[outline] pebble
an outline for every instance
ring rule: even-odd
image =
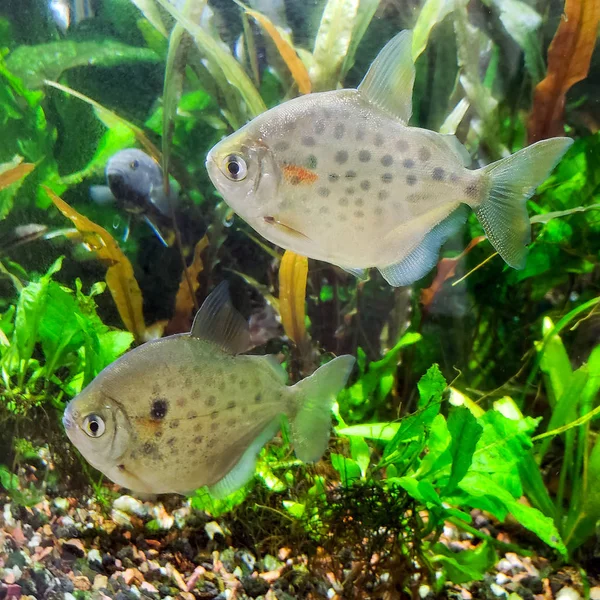
[[[490,588],[493,594],[498,597],[504,597],[508,596],[508,594],[506,590],[497,584],[493,582],[490,586]]]
[[[108,577],[104,575],[100,574],[97,574],[94,579],[93,584],[92,586],[94,590],[99,590],[103,588],[107,588],[108,584]]]
[[[212,541],[214,539],[215,535],[219,534],[223,537],[226,537],[220,525],[215,521],[211,521],[205,525],[205,532]]]
[[[600,587],[592,587],[590,590],[590,600],[600,600]]]
[[[144,517],[148,515],[148,507],[141,501],[129,495],[123,495],[113,501],[113,508],[126,514],[135,515],[139,517]]]
[[[576,589],[567,586],[559,590],[556,595],[555,600],[580,600],[581,597],[579,593]]]

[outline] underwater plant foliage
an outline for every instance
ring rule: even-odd
[[[533,5],[517,0],[427,0],[404,6],[377,0],[328,0],[295,12],[262,14],[252,2],[187,2],[110,0],[93,17],[62,32],[44,16],[42,2],[29,31],[10,2],[0,12],[0,424],[12,440],[0,461],[0,484],[21,504],[33,503],[41,492],[18,478],[16,465],[35,449],[45,444],[40,414],[51,415],[47,446],[64,453],[67,446],[60,420],[66,404],[105,368],[134,346],[164,335],[189,332],[197,307],[219,281],[230,280],[237,308],[250,319],[254,353],[278,355],[292,383],[304,378],[335,355],[352,354],[358,361],[353,375],[334,406],[335,425],[327,454],[315,467],[294,458],[287,429],[261,452],[253,481],[224,499],[216,499],[203,488],[190,495],[192,507],[214,516],[251,510],[256,501],[292,520],[305,538],[327,547],[351,547],[358,553],[378,552],[391,562],[402,556],[407,574],[398,584],[406,591],[416,563],[438,592],[447,583],[482,579],[502,552],[527,549],[498,541],[475,527],[470,512],[479,508],[501,522],[513,518],[559,560],[572,562],[590,550],[600,516],[600,316],[600,116],[592,98],[600,72],[596,35],[600,11],[599,0],[567,0],[564,11],[586,27],[565,23],[549,1]],[[219,141],[262,112],[300,94],[357,86],[385,40],[410,27],[416,74],[411,124],[459,137],[479,168],[519,150],[531,141],[568,133],[576,142],[527,204],[533,235],[524,269],[515,271],[502,263],[473,216],[445,245],[435,270],[412,286],[393,289],[374,271],[363,281],[336,267],[299,256],[264,241],[221,200],[204,167],[206,155]],[[142,220],[113,204],[96,204],[90,199],[89,186],[103,183],[108,158],[131,146],[142,148],[182,188],[164,246]],[[452,552],[438,540],[446,522],[482,540],[476,551]],[[100,494],[104,488],[98,473],[85,467],[85,480]],[[493,15],[486,28],[479,17]]]

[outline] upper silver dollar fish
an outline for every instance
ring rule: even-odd
[[[286,374],[272,356],[238,355],[249,347],[248,325],[231,304],[226,284],[221,284],[209,296],[197,314],[190,334],[175,335],[147,343],[129,352],[101,372],[66,408],[63,421],[68,437],[90,463],[116,483],[136,491],[150,494],[174,492],[185,493],[206,485],[215,496],[221,497],[241,487],[252,477],[258,452],[279,430],[282,415],[289,417],[296,456],[305,462],[318,460],[326,448],[329,437],[331,406],[337,394],[344,386],[354,364],[354,357],[347,355],[341,356],[321,367],[311,376],[291,387],[285,385]]]
[[[108,160],[105,171],[108,186],[91,186],[90,195],[95,202],[101,204],[116,202],[118,206],[127,212],[144,220],[151,228],[162,243],[168,245],[161,232],[160,227],[170,226],[171,210],[170,202],[175,207],[178,203],[179,189],[178,185],[172,178],[168,197],[164,190],[163,172],[160,166],[152,157],[140,150],[131,148],[119,151]]]
[[[573,142],[569,138],[556,138],[540,142],[477,171],[466,168],[471,162],[466,149],[453,137],[407,125],[412,111],[412,93],[415,71],[411,54],[412,34],[407,29],[392,39],[378,55],[358,89],[346,89],[306,95],[284,103],[264,113],[214,147],[207,157],[207,168],[212,181],[232,208],[268,240],[302,255],[329,262],[361,276],[364,268],[377,267],[392,286],[407,285],[424,276],[437,262],[440,245],[466,221],[469,205],[474,211],[494,247],[511,267],[523,268],[531,231],[525,203]]]

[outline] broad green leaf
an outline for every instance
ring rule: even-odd
[[[358,464],[363,478],[365,477],[370,461],[371,450],[369,446],[362,437],[354,436],[350,436],[350,451],[352,459]]]
[[[418,381],[418,387],[420,398],[418,404],[419,408],[425,407],[432,403],[441,403],[442,395],[447,386],[446,382],[437,364],[435,364],[430,367],[425,375]]]
[[[77,316],[79,310],[73,294],[65,288],[52,281],[48,284],[44,313],[39,326],[39,336],[46,362],[46,376],[49,377],[61,363],[63,354],[77,350],[84,342]]]
[[[400,426],[400,422],[391,422],[389,423],[379,423],[363,425],[357,425],[346,427],[336,429],[336,433],[340,435],[359,437],[372,439],[380,441],[391,441],[397,433]]]
[[[398,485],[404,489],[410,496],[418,502],[429,508],[438,507],[442,507],[442,501],[432,484],[428,481],[424,480],[419,481],[413,477],[401,477],[399,478],[390,478],[387,480],[389,485]]]
[[[132,147],[135,143],[136,138],[134,133],[130,127],[121,122],[116,122],[104,133],[98,142],[96,151],[91,159],[85,167],[81,170],[61,178],[62,183],[69,186],[79,184],[85,179],[103,173],[106,164],[111,157],[121,150]]]
[[[46,306],[48,286],[54,273],[60,270],[62,263],[62,256],[49,268],[45,275],[35,282],[30,283],[21,293],[17,305],[14,335],[18,356],[21,361],[27,361],[32,357],[34,348],[39,336],[40,325]]]
[[[498,559],[497,555],[492,545],[485,541],[474,549],[458,552],[454,552],[445,545],[439,542],[432,547],[432,551],[434,554],[431,558],[432,562],[442,565],[448,580],[455,584],[460,584],[483,579],[484,575],[491,569]]]
[[[496,483],[492,478],[481,473],[470,472],[459,482],[459,487],[469,495],[477,497],[490,496],[495,498],[502,503],[511,514],[518,520],[520,524],[534,533],[549,546],[559,551],[564,557],[568,552],[551,518],[545,516],[538,510],[521,503],[504,488]]]
[[[357,462],[350,458],[344,457],[343,455],[335,453],[331,453],[331,458],[332,466],[338,471],[343,486],[346,487],[361,479],[361,469]]]
[[[540,360],[540,368],[547,375],[549,396],[551,407],[554,408],[558,400],[563,395],[565,388],[569,387],[573,372],[570,361],[563,343],[559,335],[556,334],[549,337],[554,325],[549,317],[544,317],[543,322],[543,329],[544,341],[535,343],[537,349],[545,348],[545,350]]]
[[[420,478],[425,478],[431,473],[435,473],[446,469],[452,464],[452,457],[449,449],[451,442],[451,435],[444,415],[438,414],[433,421],[431,427],[427,441],[427,454],[422,458],[418,473]]]
[[[455,488],[470,468],[476,446],[483,432],[483,428],[467,408],[461,407],[451,411],[449,416],[447,425],[451,436],[450,455],[451,453],[451,471],[449,480],[445,492],[451,492]]]
[[[130,332],[126,331],[111,330],[98,334],[99,344],[99,352],[100,361],[99,371],[116,360],[120,356],[129,349],[134,340],[134,336]]]
[[[191,506],[196,510],[205,512],[215,518],[229,512],[234,508],[242,503],[246,498],[251,488],[251,483],[222,499],[214,499],[204,487],[196,491],[191,497]]]
[[[154,51],[144,48],[130,46],[111,39],[104,39],[100,41],[81,41],[63,40],[35,46],[21,45],[7,57],[6,64],[9,69],[24,81],[25,85],[31,88],[40,88],[46,79],[57,80],[64,71],[72,68],[90,65],[109,67],[116,66],[130,62],[158,62],[159,58]]]

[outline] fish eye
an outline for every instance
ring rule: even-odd
[[[105,424],[103,419],[99,415],[91,414],[86,416],[83,422],[83,429],[88,436],[95,438],[102,436],[105,430]]]
[[[139,166],[139,161],[136,159],[135,159],[130,163],[130,167],[132,170],[136,170]]]
[[[244,179],[247,174],[247,166],[245,160],[241,156],[232,154],[226,157],[224,161],[224,171],[226,176],[233,181],[239,181]]]

